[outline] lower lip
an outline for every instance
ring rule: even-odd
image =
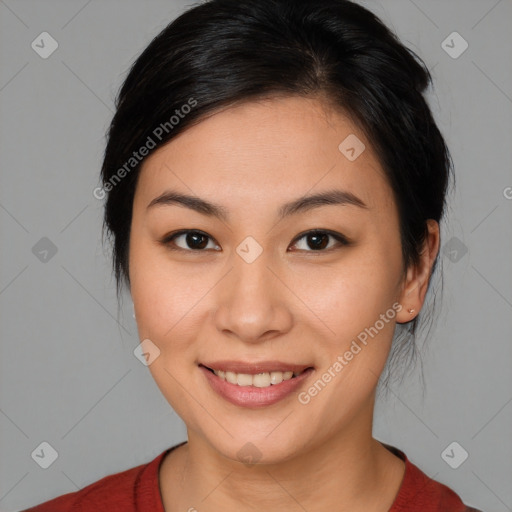
[[[307,379],[314,369],[310,368],[304,371],[298,376],[264,388],[260,388],[253,386],[241,386],[227,382],[219,377],[203,366],[199,366],[212,388],[222,397],[231,403],[238,406],[253,408],[265,407],[276,403],[293,393]]]

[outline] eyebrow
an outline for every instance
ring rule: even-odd
[[[311,195],[302,197],[282,205],[278,212],[279,221],[291,215],[301,213],[319,207],[327,205],[350,205],[365,209],[368,209],[367,205],[358,197],[349,191],[334,189]],[[226,222],[229,220],[229,211],[221,205],[210,202],[195,196],[183,194],[172,190],[168,190],[152,200],[148,205],[147,209],[156,206],[176,205],[185,207],[194,210],[201,214],[214,217]]]

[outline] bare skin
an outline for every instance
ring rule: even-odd
[[[385,512],[391,507],[404,476],[404,463],[371,436],[376,385],[389,353],[396,323],[410,322],[423,306],[433,262],[439,248],[439,226],[432,220],[420,263],[403,271],[398,214],[392,191],[368,140],[350,120],[318,99],[283,97],[246,103],[223,110],[191,127],[151,155],[144,163],[135,193],[130,242],[130,280],[140,340],[151,339],[161,353],[148,368],[162,393],[187,426],[188,443],[170,453],[160,466],[159,481],[165,511],[251,511],[255,510]],[[295,392],[275,404],[260,408],[241,407],[228,402],[213,391],[198,366],[200,362],[227,359],[246,361],[276,360],[313,366],[315,370],[298,392],[305,392],[346,352],[358,335],[389,311],[394,315],[317,395],[304,404]],[[279,207],[297,198],[333,189],[349,191],[366,204],[365,208],[349,204],[324,205],[278,219]],[[169,189],[222,205],[230,217],[224,221],[176,204],[147,206],[154,199]],[[367,147],[355,161],[348,160],[337,147],[350,134],[355,134]],[[345,246],[330,235],[321,250],[303,233],[313,229],[326,230],[344,235],[351,242]],[[263,250],[256,260],[248,264],[235,250],[250,235]],[[207,233],[199,250],[183,234],[166,245],[162,241],[169,233],[183,229]],[[237,453],[249,442],[258,448],[260,457],[255,465],[244,465]]]

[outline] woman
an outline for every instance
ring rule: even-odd
[[[120,91],[109,134],[97,197],[106,197],[105,226],[113,241],[113,266],[120,294],[125,283],[131,291],[141,344],[140,351],[162,393],[187,426],[188,440],[163,452],[151,462],[102,479],[82,489],[37,506],[31,511],[100,510],[146,511],[335,510],[356,512],[471,511],[451,489],[427,477],[402,451],[373,439],[372,426],[376,389],[390,355],[395,331],[406,335],[394,343],[393,361],[413,349],[414,335],[439,254],[440,227],[451,168],[450,155],[423,95],[431,80],[426,66],[369,11],[347,0],[312,2],[301,0],[212,0],[187,11],[161,32],[137,59]],[[392,378],[401,370],[391,367]]]

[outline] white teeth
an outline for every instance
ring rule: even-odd
[[[261,388],[270,386],[271,384],[276,384],[276,382],[272,382],[272,377],[271,374],[267,373],[261,373],[253,376],[252,377],[252,382],[251,384],[256,387],[260,387]]]
[[[249,386],[253,384],[253,376],[248,374],[236,374],[237,384],[240,386]]]
[[[282,382],[284,376],[283,372],[271,372],[270,375],[270,383],[273,385],[278,384]]]
[[[234,373],[229,371],[225,373],[225,380],[233,384],[237,384],[237,375]],[[215,374],[215,369],[214,372]]]
[[[262,388],[278,384],[285,380],[287,380],[303,372],[296,372],[288,371],[284,372],[278,371],[261,373],[254,375],[230,372],[230,371],[225,372],[221,370],[213,370],[214,373],[220,378],[229,382],[229,383],[236,384],[240,386],[252,386]]]

